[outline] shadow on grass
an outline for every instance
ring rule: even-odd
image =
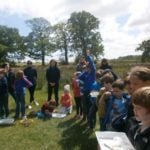
[[[12,128],[15,124],[8,125],[6,124],[3,125],[2,123],[0,126],[0,128]]]
[[[85,122],[77,121],[73,120],[75,119],[72,119],[65,121],[58,124],[58,128],[62,128],[64,129],[62,133],[62,137],[60,141],[59,140],[59,145],[61,145],[62,149],[65,150],[78,150],[76,149],[83,150],[96,150],[97,148],[97,142],[94,131],[88,130],[87,129],[87,125]]]

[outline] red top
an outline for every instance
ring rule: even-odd
[[[65,93],[65,94],[61,96],[61,105],[65,107],[70,107],[72,104],[72,97],[69,93]]]
[[[45,102],[42,107],[41,110],[43,113],[47,110],[50,112],[54,112],[52,111],[54,110],[56,106],[55,102],[49,101],[51,102]]]
[[[73,78],[72,81],[72,85],[74,97],[80,97],[81,96],[80,91],[79,83],[78,83],[77,79]]]

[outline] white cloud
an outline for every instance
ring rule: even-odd
[[[0,10],[1,14],[0,17],[3,15],[7,16],[15,14],[25,18],[25,19],[35,17],[44,17],[49,20],[52,24],[56,23],[62,20],[68,19],[71,13],[75,11],[80,11],[84,10],[89,12],[98,18],[101,22],[100,27],[100,31],[103,39],[103,43],[105,48],[105,57],[111,58],[115,58],[121,56],[129,55],[134,54],[140,54],[136,52],[135,53],[135,49],[138,45],[143,40],[150,38],[150,27],[149,29],[150,24],[149,20],[150,16],[149,5],[150,7],[150,1],[148,0],[91,0],[84,0],[80,1],[74,0],[34,0],[0,0]]]

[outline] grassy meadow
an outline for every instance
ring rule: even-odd
[[[57,119],[53,118],[49,120],[43,120],[35,118],[32,118],[33,122],[27,127],[20,123],[20,120],[17,120],[13,126],[0,126],[0,150],[86,150],[92,150],[96,149],[97,145],[97,143],[94,132],[85,132],[86,127],[86,123],[79,120],[77,120],[73,119],[74,115],[75,115],[75,111],[70,115],[69,115],[65,118],[61,119]],[[40,107],[45,99],[47,96],[46,92],[40,91],[36,91],[35,98],[39,101],[40,105],[40,106],[34,106],[34,104],[32,110],[27,109],[27,114],[29,114],[29,112],[34,111],[40,110]],[[11,112],[10,117],[14,115],[14,106],[15,108],[14,102],[11,98],[9,101],[10,107]],[[26,103],[28,103],[28,92],[25,93],[27,93],[26,98]],[[97,125],[97,129],[98,131],[98,127]]]
[[[20,120],[17,120],[13,126],[0,126],[0,150],[97,150],[97,141],[94,132],[85,132],[87,126],[86,123],[79,120],[74,120],[73,118],[75,114],[75,108],[73,113],[65,118],[61,119],[54,119],[54,118],[44,121],[40,119],[34,118],[32,123],[27,127],[20,123]],[[33,106],[32,110],[27,109],[27,115],[32,111],[39,111],[42,104],[47,98],[47,94],[46,89],[47,87],[45,79],[45,74],[46,68],[41,67],[37,67],[38,73],[38,78],[37,89],[35,95],[35,97],[40,104],[40,106]],[[60,96],[62,93],[62,88],[65,83],[70,83],[72,75],[75,69],[75,65],[69,65],[67,66],[61,66],[61,75]],[[124,76],[125,73],[129,70],[129,66],[120,66],[114,65],[114,69],[120,76]],[[10,117],[14,117],[14,111],[15,105],[13,100],[10,96],[9,101]],[[30,103],[29,102],[29,98],[28,91],[26,91],[26,104]],[[99,126],[97,121],[97,125],[95,131],[99,131]]]

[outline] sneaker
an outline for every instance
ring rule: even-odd
[[[37,106],[39,106],[39,103],[35,100],[34,99],[34,104]]]
[[[27,120],[27,116],[26,115],[22,117],[22,120]]]
[[[32,109],[32,106],[30,105],[27,107],[30,109]]]

